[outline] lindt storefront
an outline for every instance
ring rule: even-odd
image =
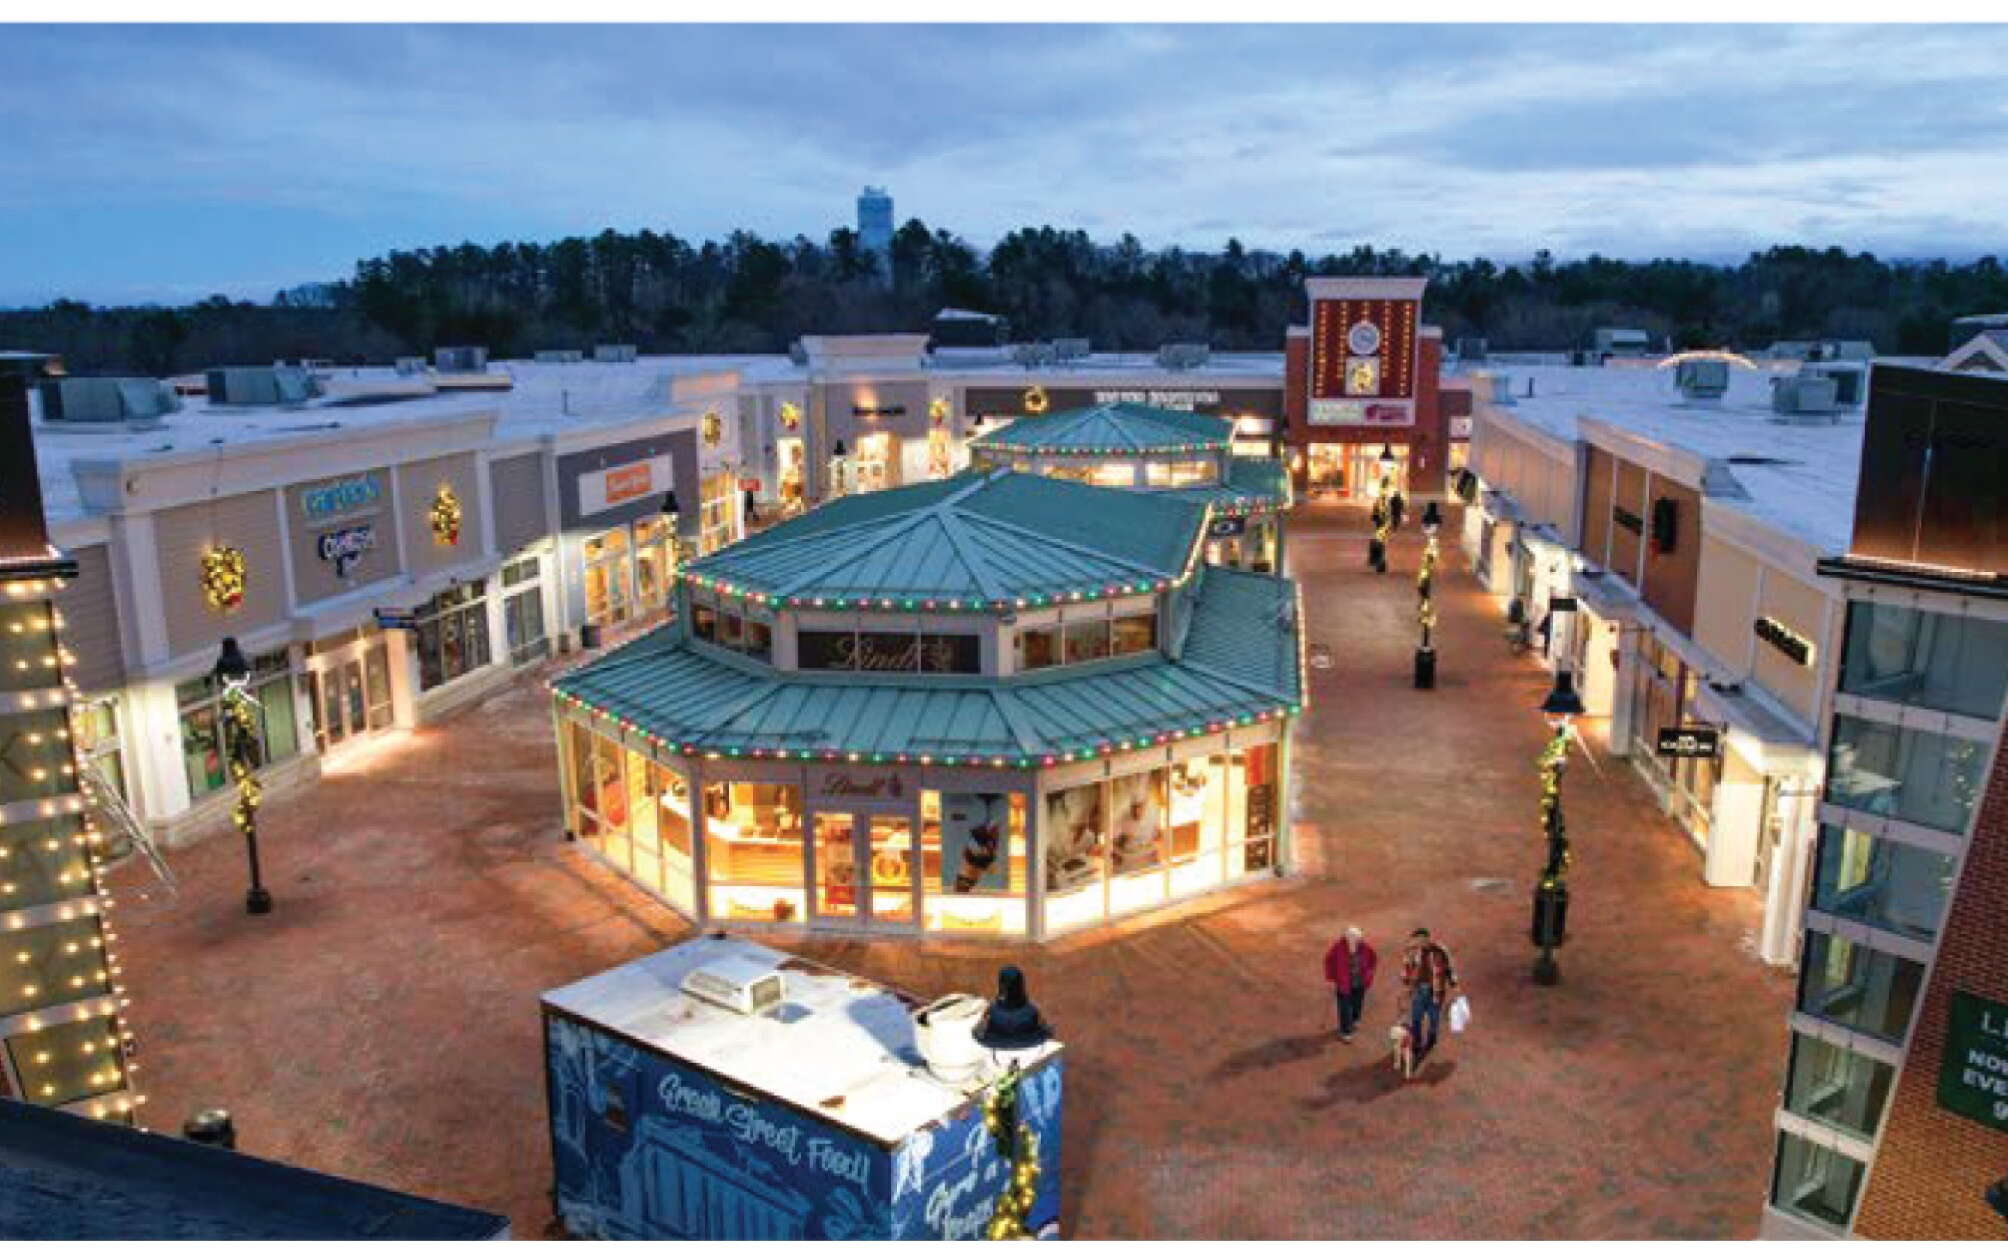
[[[569,830],[613,866],[694,920],[740,926],[1045,938],[1286,869],[1287,733],[1303,696],[1296,587],[1284,579],[1203,565],[1207,504],[996,471],[840,500],[687,568],[679,584],[676,621],[560,679],[556,687]]]

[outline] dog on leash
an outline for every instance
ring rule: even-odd
[[[1389,1037],[1391,1049],[1391,1062],[1396,1071],[1406,1080],[1414,1076],[1415,1068],[1415,1055],[1410,1030],[1402,1024],[1394,1024],[1389,1029]]]

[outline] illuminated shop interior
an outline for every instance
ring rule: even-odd
[[[1287,868],[1288,731],[1304,700],[1297,588],[1282,578],[1204,564],[1212,505],[1176,494],[1113,490],[996,469],[834,502],[683,569],[673,621],[555,683],[568,831],[609,864],[692,920],[741,927],[1047,938]]]

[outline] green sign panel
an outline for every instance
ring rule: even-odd
[[[1938,1087],[1938,1102],[1944,1109],[2008,1133],[2008,1006],[1963,992],[1953,993]]]

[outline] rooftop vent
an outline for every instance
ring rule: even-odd
[[[1205,343],[1166,343],[1158,349],[1156,360],[1161,367],[1174,370],[1194,369],[1205,365],[1210,359],[1210,346]]]
[[[72,423],[157,423],[161,417],[180,408],[180,401],[170,384],[143,378],[66,378],[43,379],[40,384],[41,413],[45,421]]]
[[[230,367],[207,370],[207,387],[210,403],[214,405],[251,406],[299,405],[322,393],[321,383],[311,373],[299,367]]]
[[[1055,360],[1068,361],[1084,359],[1090,355],[1091,348],[1089,338],[1063,338],[1053,340],[1052,347]]]
[[[1716,405],[1720,403],[1728,388],[1730,362],[1718,359],[1692,359],[1680,361],[1675,368],[1675,382],[1685,400],[1692,404]]]
[[[394,368],[396,374],[402,377],[409,377],[425,373],[428,368],[425,358],[416,356],[402,356],[395,359]]]
[[[1056,359],[1053,345],[1049,343],[1023,343],[1011,346],[1011,358],[1014,363],[1028,369],[1038,366],[1049,365]]]
[[[1489,341],[1483,337],[1467,337],[1458,338],[1455,346],[1456,356],[1462,362],[1478,362],[1486,359]]]
[[[791,362],[798,366],[807,366],[809,362],[809,356],[806,348],[799,339],[791,342],[788,353]]]
[[[634,363],[638,358],[638,347],[632,344],[599,344],[593,348],[593,361],[601,363]]]
[[[576,349],[548,349],[535,351],[534,360],[538,363],[557,364],[580,363],[584,358],[583,351]]]
[[[1820,363],[1809,363],[1800,370],[1800,378],[1817,377],[1831,380],[1835,388],[1834,403],[1842,408],[1855,408],[1860,406],[1865,400],[1867,371],[1864,365],[1849,360]]]
[[[434,355],[435,366],[442,373],[465,374],[476,374],[485,372],[487,367],[488,351],[485,347],[458,346],[437,348]]]
[[[1511,375],[1495,374],[1491,380],[1493,389],[1492,402],[1497,405],[1513,405],[1515,401]]]

